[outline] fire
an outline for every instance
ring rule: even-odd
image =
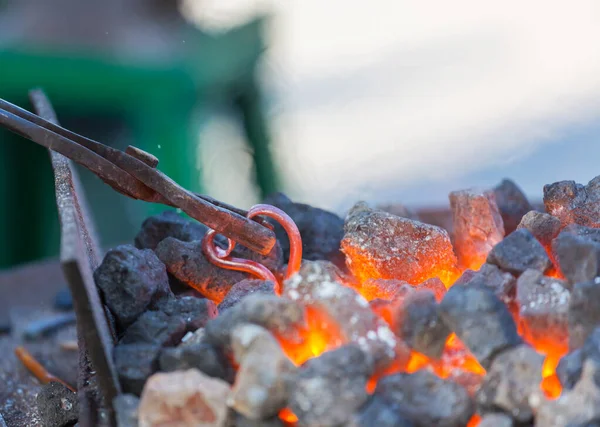
[[[547,356],[542,367],[542,378],[541,387],[547,397],[551,399],[556,399],[562,394],[562,386],[556,374],[556,368],[563,354],[555,353]]]
[[[284,352],[293,363],[299,366],[308,360],[318,356],[324,352],[339,347],[344,342],[343,335],[338,326],[322,312],[312,307],[306,307],[306,317],[307,325],[306,329],[298,330],[298,338],[293,340],[277,337],[280,343]]]
[[[481,418],[478,414],[474,414],[470,420],[467,425],[467,427],[474,427],[478,426],[481,420]]]
[[[289,425],[294,425],[298,420],[297,416],[288,408],[283,408],[279,413],[279,418],[285,423]]]

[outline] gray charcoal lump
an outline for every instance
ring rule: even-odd
[[[572,229],[566,229],[552,242],[552,248],[553,254],[559,269],[566,279],[572,284],[591,280],[600,275],[600,244],[584,234],[572,233],[580,230]]]
[[[94,277],[96,284],[102,293],[105,302],[115,317],[121,329],[124,329],[131,324],[153,303],[162,298],[172,296],[165,266],[151,250],[140,250],[130,245],[121,245],[107,252],[100,266],[95,270]]]
[[[527,198],[520,188],[512,181],[508,179],[504,179],[499,185],[494,188],[494,192],[498,208],[502,217],[506,234],[509,234],[515,230],[519,224],[523,216],[533,209]]]
[[[539,385],[542,379],[542,367],[544,360],[544,356],[538,353],[532,348],[524,344],[517,347],[506,350],[499,354],[494,360],[484,379],[483,383],[477,392],[476,399],[481,411],[486,412],[493,412],[499,409],[509,414],[516,420],[520,422],[527,422],[533,418],[533,409],[530,403],[531,399],[539,390]]]
[[[160,371],[168,372],[186,370],[195,368],[212,377],[219,378],[231,383],[235,375],[231,365],[227,362],[223,353],[210,344],[204,341],[198,343],[174,347],[164,348],[160,351],[159,362]]]
[[[358,346],[351,344],[323,354],[316,358],[308,360],[300,369],[298,373],[289,386],[289,406],[298,418],[300,425],[313,426],[332,427],[346,424],[353,413],[367,401],[366,385],[369,377],[373,371],[373,363],[368,357]]]
[[[51,427],[63,427],[72,425],[77,421],[79,409],[77,395],[62,384],[58,382],[49,382],[42,387],[36,398],[38,413],[42,421],[44,426]]]
[[[233,285],[245,279],[255,279],[249,274],[220,268],[212,264],[204,257],[201,246],[201,241],[183,242],[169,236],[159,244],[155,251],[158,257],[166,266],[169,273],[178,280],[194,288],[208,298],[219,301],[223,300]],[[278,271],[283,264],[283,259],[280,246],[276,244],[268,256],[263,256],[237,244],[231,255],[237,257],[252,260],[264,265],[272,271]]]
[[[122,388],[125,393],[131,393],[137,396],[141,395],[146,379],[158,370],[158,358],[161,346],[149,344],[118,344],[114,350],[113,355],[115,366]]]
[[[160,311],[169,316],[182,318],[186,325],[186,331],[194,331],[205,326],[208,320],[217,316],[218,312],[215,303],[207,299],[190,296],[184,296],[180,297],[172,298],[162,300],[155,306],[156,310]]]
[[[528,269],[535,269],[544,272],[550,268],[552,264],[544,248],[527,229],[522,229],[517,230],[506,237],[499,243],[493,247],[487,258],[488,263],[496,265],[501,269],[515,275],[519,275]]]
[[[455,283],[455,285],[474,286],[480,286],[488,289],[494,293],[497,297],[506,303],[510,303],[514,298],[515,295],[516,281],[515,277],[510,273],[502,271],[495,265],[485,263],[478,271],[466,270]]]
[[[582,347],[572,351],[561,359],[556,369],[557,376],[565,389],[572,389],[579,380],[581,376],[583,365],[586,360],[592,360],[600,366],[600,327],[596,327],[586,340]],[[597,384],[600,386],[600,379]]]
[[[344,235],[343,227],[344,223],[343,219],[333,213],[304,204],[292,202],[288,197],[281,193],[274,193],[266,198],[263,203],[272,205],[282,210],[290,216],[297,226],[302,237],[303,249],[303,258],[307,260],[328,260],[339,266],[343,266],[343,256],[340,251],[340,243]],[[289,240],[285,231],[279,224],[275,222],[275,232],[278,240],[281,244],[285,259],[289,259]]]
[[[559,219],[549,214],[535,211],[530,211],[522,218],[517,228],[519,229],[524,228],[531,232],[538,241],[545,247],[549,247],[551,244],[553,239],[557,237],[562,227],[561,223]]]
[[[483,416],[478,426],[479,427],[513,427],[513,421],[511,417],[507,415],[500,413],[491,413]]]
[[[172,237],[185,242],[190,242],[196,240],[202,240],[208,228],[204,225],[198,222],[187,219],[174,211],[165,211],[160,214],[147,218],[142,224],[141,229],[134,239],[135,246],[140,249],[150,249],[154,250],[161,241],[168,237]]]
[[[414,427],[414,424],[407,419],[399,412],[394,404],[388,402],[377,396],[373,396],[360,410],[352,419],[349,424],[349,427]]]
[[[255,293],[244,298],[236,305],[208,322],[205,328],[205,336],[207,341],[219,348],[229,351],[231,344],[231,335],[234,328],[239,325],[249,323],[261,326],[277,335],[297,338],[296,331],[298,327],[305,326],[304,308],[297,302],[271,295]]]
[[[379,381],[374,393],[374,398],[378,398],[395,408],[397,412],[414,424],[415,427],[464,427],[474,413],[475,406],[467,391],[461,386],[453,382],[445,380],[426,370],[421,370],[411,374],[404,373],[386,376]]]
[[[451,331],[441,318],[438,311],[438,306],[435,299],[435,295],[429,291],[420,291],[408,296],[404,302],[400,311],[400,315],[396,317],[396,332],[411,348],[432,358],[439,359],[443,352],[446,341]]]
[[[147,311],[134,322],[126,331],[120,341],[123,344],[135,344],[139,343],[148,344],[154,344],[162,347],[169,346],[173,346],[180,342],[187,330],[187,326],[185,320],[178,316],[171,316],[159,311]]]
[[[507,306],[490,291],[481,287],[452,286],[440,304],[439,308],[441,317],[473,354],[484,368],[489,368],[494,357],[502,350],[516,346],[522,343],[512,316],[508,310]]]
[[[584,355],[583,350],[579,348],[562,357],[556,369],[557,376],[561,384],[564,389],[572,389],[580,378],[584,360]]]
[[[258,293],[271,295],[275,295],[275,284],[270,281],[265,281],[258,279],[247,279],[235,284],[230,290],[227,295],[218,306],[218,312],[221,313],[236,305],[243,298],[253,293]]]
[[[561,348],[566,346],[568,342],[568,318],[570,294],[566,281],[544,276],[541,272],[534,270],[528,270],[519,277],[517,284],[517,300],[519,307],[519,316],[525,337],[530,342],[542,342],[551,343],[553,348]]]
[[[577,284],[572,289],[569,310],[569,345],[570,349],[574,349],[582,347],[588,337],[600,323],[600,277],[591,281]]]
[[[596,228],[600,227],[600,176],[593,178],[586,186],[578,184],[573,181],[562,181],[544,186],[544,194],[543,199],[547,212],[559,218],[562,224],[566,225],[574,223],[590,227]]]

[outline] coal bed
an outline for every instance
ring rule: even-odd
[[[121,427],[176,426],[234,427],[269,426],[328,427],[392,427],[532,426],[553,427],[600,426],[600,176],[583,186],[567,180],[543,187],[543,206],[533,206],[510,179],[489,190],[466,189],[449,194],[449,212],[414,212],[400,205],[373,207],[359,201],[344,217],[295,201],[278,192],[262,202],[282,210],[292,219],[302,238],[302,261],[295,273],[286,277],[295,242],[277,221],[270,221],[278,242],[263,256],[238,243],[226,256],[259,264],[271,273],[270,279],[215,264],[203,249],[209,228],[172,210],[146,219],[133,242],[110,249],[93,269],[93,279],[112,339],[109,364],[118,382],[116,396],[99,408],[99,423]],[[75,389],[76,380],[57,359],[52,363],[56,375],[38,388],[30,416],[3,415],[16,425],[68,426],[82,424],[82,398]],[[76,319],[68,292],[60,289],[53,304],[60,311],[19,331],[31,343],[66,329],[77,350],[73,325]],[[89,358],[71,359],[68,366],[91,364]],[[228,241],[220,236],[215,240],[221,251],[226,251]],[[90,381],[102,383],[94,369]]]

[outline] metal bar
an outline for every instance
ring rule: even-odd
[[[76,172],[72,167],[71,161],[59,153],[49,150],[55,176],[56,194],[61,230],[61,251],[60,256],[62,268],[74,299],[74,308],[77,315],[77,322],[80,350],[80,364],[79,393],[81,406],[79,424],[84,427],[104,424],[115,425],[112,403],[114,397],[120,393],[120,387],[112,358],[114,339],[105,314],[93,277],[93,271],[100,262],[101,255],[85,200]],[[49,101],[41,90],[30,91],[30,99],[37,113],[55,123],[57,119]],[[93,384],[97,384],[98,390],[94,390]]]

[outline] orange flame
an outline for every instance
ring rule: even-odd
[[[277,337],[284,352],[295,365],[299,366],[308,360],[318,356],[324,352],[339,347],[343,342],[343,335],[338,325],[333,321],[324,313],[313,307],[307,307],[306,311],[307,329],[297,330],[299,339],[292,340],[281,337]]]
[[[562,386],[556,373],[556,368],[562,356],[563,355],[559,353],[548,354],[545,360],[542,369],[542,378],[541,387],[545,394],[550,399],[556,399],[562,394]]]

